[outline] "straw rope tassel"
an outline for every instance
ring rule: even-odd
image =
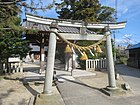
[[[72,51],[69,45],[67,45],[65,49],[65,53],[72,53]]]
[[[74,55],[75,54],[76,54],[73,47],[71,49]]]
[[[81,58],[79,59],[82,60],[87,60],[88,58],[85,52],[83,52],[83,54]]]
[[[92,56],[94,56],[94,55],[90,49],[89,50]]]
[[[97,53],[102,53],[102,51],[99,45],[97,45],[97,51],[96,49]]]
[[[79,51],[82,56],[83,54],[80,50],[79,48],[78,51]]]

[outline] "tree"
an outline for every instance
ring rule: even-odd
[[[0,36],[0,59],[1,57],[0,62],[6,62],[9,57],[13,55],[18,55],[22,58],[25,57],[25,56],[30,49],[29,47],[29,43],[28,42],[30,41],[24,40],[22,38],[22,34],[20,34],[20,32],[14,30],[13,32],[13,30],[9,30],[9,31],[5,33],[6,34]]]
[[[6,62],[8,65],[8,59],[11,55],[16,54],[20,55],[21,58],[24,57],[29,50],[30,49],[28,45],[28,41],[22,39],[23,36],[25,32],[23,28],[20,25],[20,13],[21,13],[23,9],[27,12],[28,11],[36,13],[38,11],[36,10],[41,10],[46,11],[44,10],[50,9],[52,8],[55,2],[54,0],[48,4],[49,3],[45,0],[0,0],[0,23],[1,21],[0,28],[0,58],[1,56],[0,62]],[[30,31],[32,31],[31,29]]]
[[[17,4],[15,5],[19,7],[19,8],[24,7],[26,11],[28,9],[32,11],[40,10],[44,10],[44,11],[48,9],[51,9],[53,6],[55,2],[55,0],[52,0],[52,2],[48,4],[46,1],[47,0],[0,0],[0,6],[9,5]]]
[[[20,17],[18,15],[19,11],[20,13],[20,9],[17,5],[13,3],[14,4],[6,5],[0,5],[0,24],[1,22],[0,27],[0,61],[1,63],[6,62],[4,63],[8,64],[8,58],[12,55],[19,55],[21,58],[25,56],[29,50],[30,50],[28,41],[24,40],[23,39],[24,34],[24,30],[20,25]]]
[[[57,6],[56,10],[59,15],[60,15],[59,18],[67,19],[78,20],[82,20],[86,22],[100,22],[109,21],[111,22],[115,20],[113,17],[113,15],[115,11],[116,10],[110,7],[105,6],[101,6],[101,3],[100,5],[99,0],[64,0],[60,3],[56,3],[56,8]]]

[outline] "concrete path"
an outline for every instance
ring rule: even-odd
[[[100,92],[97,88],[91,87],[77,81],[66,81],[66,82],[59,84],[58,83],[58,88],[61,94],[64,101],[65,105],[140,105],[139,98],[139,97],[132,96],[128,97],[109,97]]]
[[[74,79],[65,78],[61,77],[66,80],[62,82],[58,82],[57,87],[64,101],[65,105],[105,105],[103,104],[108,105],[140,105],[140,103],[139,99],[140,95],[136,94],[131,94],[123,96],[121,96],[111,97],[107,96],[100,91],[100,88],[106,87],[108,83],[107,77],[107,73],[99,72],[95,71],[96,75],[88,76],[82,77],[84,76],[78,77],[73,77]],[[140,89],[136,90],[139,91]]]
[[[101,93],[98,91],[98,89],[88,86],[78,81],[65,81],[64,83],[60,83],[57,85],[60,92],[65,103],[65,105],[94,105],[92,104],[99,105],[104,105],[102,104],[106,103],[106,105],[109,105],[109,101],[108,103],[107,100],[104,99],[104,101],[102,101],[105,97],[102,93],[101,96],[97,97],[99,96],[96,95]]]
[[[140,69],[138,69],[126,66],[127,65],[117,65],[116,67],[118,72],[119,72],[125,81],[129,84],[132,89],[134,93],[135,94],[140,95]]]

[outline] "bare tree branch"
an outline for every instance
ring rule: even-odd
[[[14,0],[16,1],[8,2],[0,2],[0,5],[6,5],[15,4],[19,2],[21,2],[21,0]]]
[[[25,3],[23,3],[18,5],[23,6],[26,8],[34,10],[42,10],[51,9],[53,6],[53,4],[49,4],[48,6],[44,7],[39,7],[41,8],[29,6]]]
[[[36,40],[35,40],[39,45],[40,43],[40,41]]]
[[[28,9],[35,10],[42,10],[51,9],[55,3],[55,0],[53,0],[53,2],[52,3],[47,5],[48,6],[42,6],[38,7],[30,6],[25,2],[22,2],[26,0],[16,0],[14,1],[9,2],[11,1],[7,2],[3,1],[5,2],[0,1],[0,6],[3,5],[8,5],[17,4],[18,2],[18,5],[22,6]]]

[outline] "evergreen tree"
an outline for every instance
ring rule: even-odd
[[[105,6],[102,6],[99,1],[100,0],[64,0],[60,3],[56,3],[56,8],[57,6],[56,10],[59,15],[60,15],[59,18],[67,19],[78,20],[82,20],[86,22],[97,22],[112,21],[110,22],[114,21],[113,15],[115,11],[113,8]]]
[[[0,62],[2,63],[6,62],[4,63],[8,64],[8,59],[10,56],[17,55],[21,57],[21,58],[25,56],[29,50],[30,50],[28,41],[27,40],[23,40],[24,35],[23,32],[24,34],[24,29],[21,28],[20,23],[20,17],[18,15],[19,11],[20,13],[20,8],[15,4],[12,4],[8,5],[0,5]],[[7,1],[8,3],[8,0]],[[7,69],[8,71],[8,68]]]
[[[23,40],[24,35],[25,31],[20,25],[21,20],[20,18],[20,14],[22,9],[20,8],[24,7],[26,11],[27,10],[31,10],[29,11],[33,12],[37,10],[42,10],[51,9],[53,7],[54,1],[54,0],[50,4],[46,5],[45,4],[46,0],[0,0],[0,63],[4,63],[8,64],[8,59],[9,57],[14,55],[18,55],[22,58],[28,53],[30,49],[29,46],[29,41],[25,40]]]

